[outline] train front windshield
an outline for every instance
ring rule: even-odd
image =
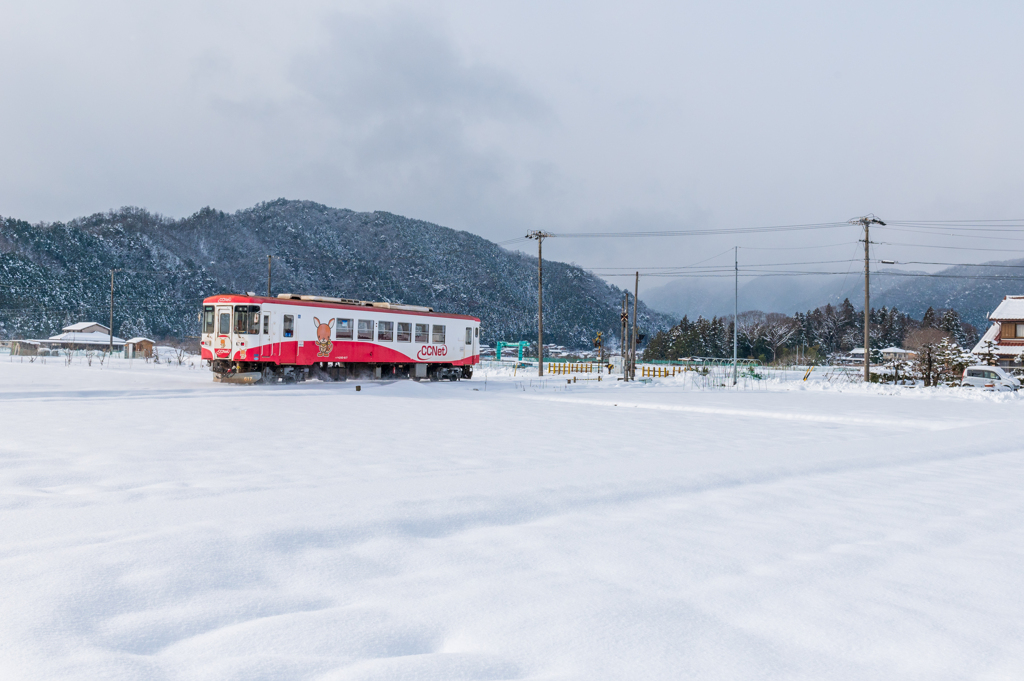
[[[203,334],[213,334],[215,330],[215,312],[213,306],[204,306],[203,313]]]
[[[236,305],[234,313],[234,330],[236,334],[259,334],[260,306],[242,305]]]

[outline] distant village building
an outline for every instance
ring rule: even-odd
[[[101,324],[93,322],[79,322],[62,328],[63,333],[50,337],[40,343],[53,347],[69,348],[76,350],[86,349],[101,350],[109,347],[112,343],[114,351],[121,351],[124,345],[124,340],[115,336],[111,337],[109,328]]]
[[[880,351],[884,361],[900,360],[911,361],[915,360],[917,356],[916,352],[893,346],[884,348]],[[861,350],[861,356],[863,356],[863,350]]]
[[[63,327],[62,331],[70,333],[101,333],[105,335],[109,335],[109,328],[101,324],[93,322],[79,322]]]
[[[909,362],[913,361],[918,357],[916,352],[893,346],[879,350],[883,362],[889,362],[895,360],[903,360]],[[854,348],[838,359],[838,363],[859,366],[863,364],[864,356],[864,348]]]
[[[46,339],[32,339],[13,341],[12,346],[12,354],[25,355],[50,354],[63,349],[80,350],[93,350],[102,351],[108,349],[112,343],[114,351],[121,351],[126,341],[116,336],[111,337],[109,328],[101,324],[93,322],[79,322],[62,328],[62,333],[50,337]]]
[[[992,324],[972,350],[973,354],[980,356],[990,351],[995,355],[1000,366],[1021,366],[1021,355],[1024,350],[1024,296],[1005,296],[1003,300],[989,316]]]

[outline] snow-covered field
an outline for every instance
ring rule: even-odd
[[[1020,679],[1024,675],[1024,400],[1015,395],[831,386],[796,381],[745,392],[685,390],[676,378],[632,385],[488,376],[458,383],[354,383],[251,387],[213,384],[207,371],[164,365],[28,363],[3,357],[0,368],[0,679],[27,679]]]

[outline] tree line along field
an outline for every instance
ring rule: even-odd
[[[801,356],[818,361],[826,361],[835,356],[863,346],[863,312],[856,310],[847,298],[838,307],[830,304],[805,312],[792,315],[749,311],[738,314],[738,356],[769,362],[780,360],[800,349]],[[874,349],[896,346],[915,350],[922,346],[937,344],[944,336],[961,348],[971,348],[980,336],[975,327],[963,321],[956,310],[928,308],[921,320],[917,320],[895,308],[882,307],[870,311],[870,346]],[[692,321],[685,317],[670,329],[656,333],[649,341],[643,355],[644,360],[671,360],[683,357],[731,357],[733,353],[733,322],[731,316],[708,318],[701,316]]]

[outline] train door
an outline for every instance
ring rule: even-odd
[[[466,326],[464,332],[464,341],[460,355],[460,357],[464,359],[467,357],[472,355],[473,343],[473,331],[472,327]]]
[[[281,314],[278,312],[264,311],[264,327],[267,331],[264,342],[267,344],[267,351],[266,356],[275,361],[280,361],[281,349]]]
[[[262,314],[262,319],[260,323],[260,338],[259,345],[261,357],[273,356],[273,347],[270,335],[270,312],[265,310]]]
[[[216,328],[214,338],[214,353],[217,358],[224,359],[230,358],[232,347],[232,339],[231,335],[232,327],[232,310],[231,306],[221,306],[217,308],[216,323]]]
[[[279,362],[287,364],[294,364],[296,360],[299,340],[296,331],[296,314],[282,314],[281,331],[280,353]]]

